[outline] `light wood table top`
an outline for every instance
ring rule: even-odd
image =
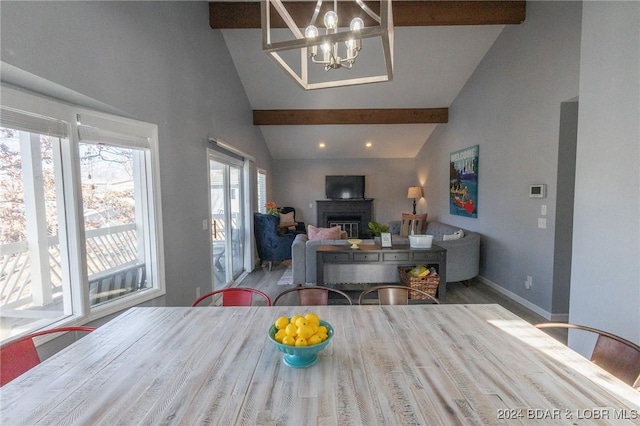
[[[335,306],[310,308],[335,327],[335,335],[314,366],[306,369],[291,369],[282,362],[282,355],[267,338],[268,327],[278,316],[309,312],[309,307],[269,307],[133,308],[0,389],[0,424],[107,424],[292,424],[354,425],[367,424],[401,425],[506,424],[591,424],[594,415],[624,417],[628,420],[599,420],[599,424],[639,424],[640,394],[534,327],[497,305],[428,305],[420,306]]]

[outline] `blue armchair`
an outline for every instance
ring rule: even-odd
[[[292,258],[292,250],[291,246],[296,235],[292,233],[280,235],[278,227],[279,223],[279,217],[269,214],[254,213],[254,232],[258,255],[261,266],[264,261],[269,262],[269,270],[271,270],[273,261],[278,261],[287,260]]]

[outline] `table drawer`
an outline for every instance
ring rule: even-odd
[[[348,253],[322,253],[322,258],[324,262],[349,262],[350,260],[350,254]]]
[[[408,261],[409,259],[409,253],[407,252],[401,252],[397,253],[391,252],[389,253],[383,253],[383,261]]]
[[[438,253],[434,253],[425,251],[423,252],[413,252],[412,255],[412,260],[419,261],[435,261],[439,260],[439,256]]]
[[[379,262],[380,257],[380,253],[367,253],[358,252],[354,253],[354,261],[359,262]]]

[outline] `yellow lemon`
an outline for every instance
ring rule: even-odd
[[[275,321],[275,325],[276,329],[281,330],[285,328],[289,323],[289,319],[287,317],[283,316],[281,316]]]
[[[282,343],[283,338],[286,336],[286,333],[284,329],[280,329],[282,330],[279,330],[275,333],[274,338],[277,342]]]
[[[317,333],[321,333],[328,334],[328,330],[326,326],[322,326],[322,325],[318,327],[317,332]]]
[[[318,325],[314,323],[309,323],[308,326],[312,328],[313,333],[311,334],[316,334],[318,331]]]
[[[304,318],[306,319],[309,324],[314,324],[319,325],[319,317],[317,314],[313,313],[307,313]]]
[[[292,324],[296,324],[296,322],[299,318],[303,318],[301,317],[303,316],[296,314],[292,316],[290,322]]]
[[[311,326],[307,325],[302,325],[297,328],[297,336],[301,338],[306,339],[310,337],[310,336],[314,334],[313,329]]]
[[[326,340],[328,338],[328,334],[319,332],[318,331],[317,335],[322,341]]]
[[[294,346],[296,342],[296,339],[292,336],[288,336],[288,335],[284,337],[282,341],[282,344],[290,346]]]
[[[298,328],[302,326],[306,326],[308,324],[307,320],[303,317],[298,317],[295,322],[293,322]]]
[[[301,337],[298,337],[295,341],[295,346],[307,346],[307,340]]]
[[[318,344],[322,342],[322,339],[316,334],[314,335],[312,335],[307,341],[308,345],[314,345]]]
[[[297,333],[297,327],[293,324],[288,324],[285,328],[285,333],[289,336],[295,336]]]

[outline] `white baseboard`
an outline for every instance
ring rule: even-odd
[[[538,306],[492,281],[484,277],[479,275],[476,279],[501,294],[550,321],[555,322],[567,322],[569,317],[569,313],[551,313],[543,309]]]
[[[240,276],[234,280],[234,282],[229,286],[232,287],[238,287],[244,279],[248,276],[248,272],[247,271],[243,271]]]

